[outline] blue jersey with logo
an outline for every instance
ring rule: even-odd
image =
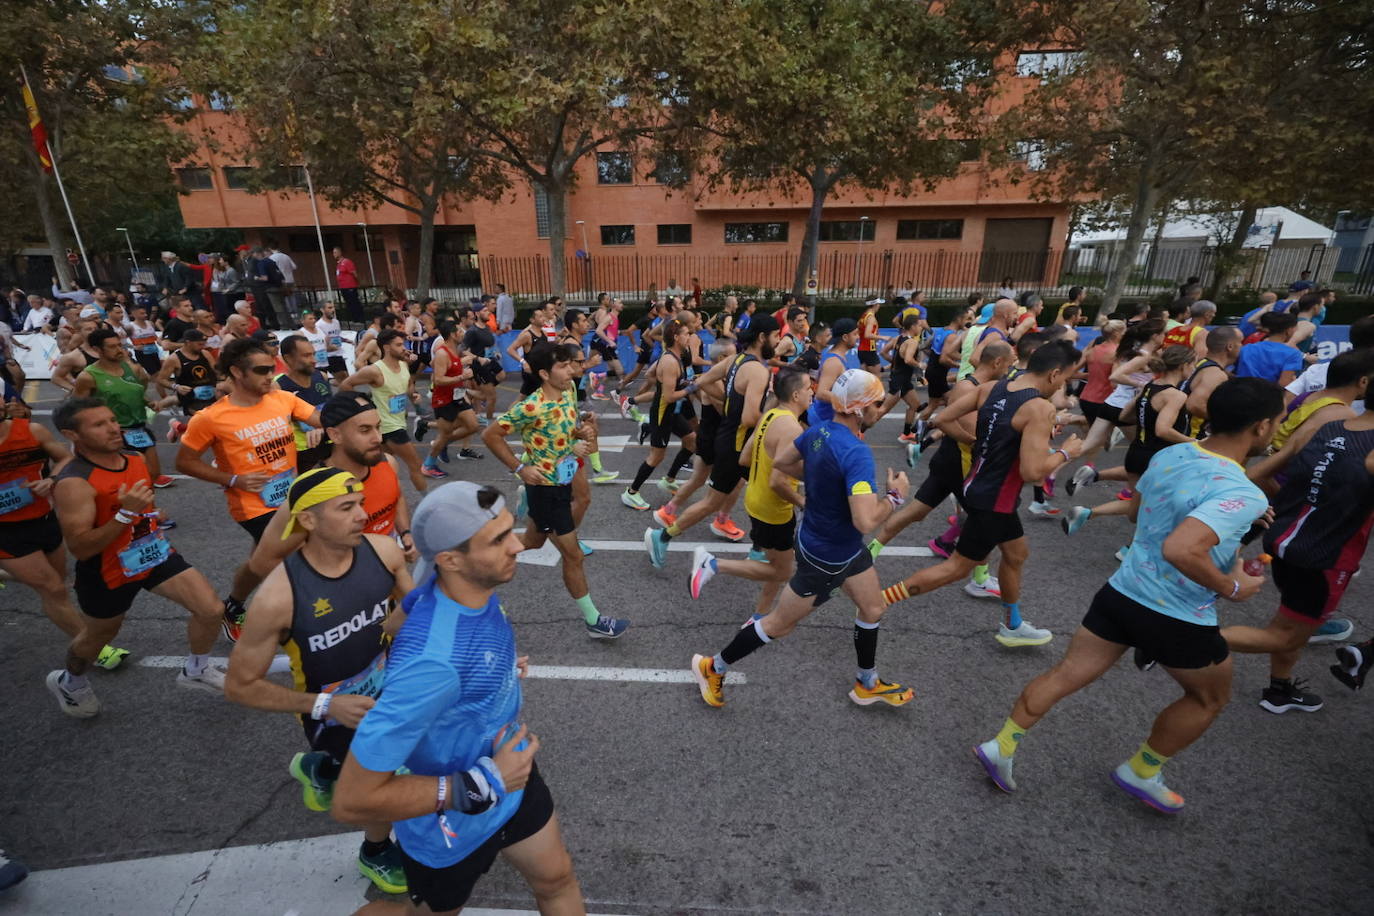
[[[877,492],[874,460],[870,448],[845,426],[830,420],[811,424],[794,442],[803,459],[806,504],[797,538],[798,546],[812,556],[827,563],[839,565],[848,562],[865,548],[861,533],[854,525],[848,500],[850,495],[871,494]]]
[[[505,725],[516,731],[521,707],[521,690],[515,666],[515,638],[500,602],[494,595],[483,608],[470,608],[452,601],[432,581],[408,595],[405,604],[408,616],[391,646],[382,696],[361,722],[351,745],[353,756],[365,769],[388,773],[404,766],[417,775],[441,776],[472,768],[480,757],[493,754],[493,740]],[[407,854],[423,864],[437,868],[454,864],[466,857],[504,825],[516,811],[524,792],[503,793],[498,803],[479,815],[449,812],[446,821],[456,836],[446,840],[437,815],[429,814],[393,823],[396,836]]]

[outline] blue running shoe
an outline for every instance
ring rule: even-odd
[[[585,624],[588,635],[595,639],[615,639],[621,636],[628,628],[630,624],[629,620],[608,617],[601,614],[595,624]]]
[[[656,569],[664,568],[669,544],[662,538],[663,530],[654,528],[647,528],[644,535],[644,541],[649,557],[652,566]]]
[[[1351,620],[1340,618],[1333,618],[1320,625],[1307,642],[1313,644],[1339,643],[1348,641],[1354,633],[1354,625]]]
[[[438,458],[442,463],[446,464],[450,463],[450,457],[447,443],[440,450]]]
[[[578,544],[583,556],[589,556],[594,553],[594,549],[588,544],[580,539],[579,538]]]
[[[4,891],[22,882],[29,875],[29,869],[21,862],[8,856],[4,851],[0,849],[0,891]]]
[[[517,520],[525,518],[528,513],[528,503],[526,490],[525,486],[522,484],[517,487],[515,517]]]
[[[1091,508],[1080,506],[1073,506],[1060,519],[1062,529],[1066,535],[1073,535],[1088,521],[1092,514]]]
[[[747,556],[747,560],[763,563],[768,562],[767,555],[762,549],[756,548],[751,548]]]

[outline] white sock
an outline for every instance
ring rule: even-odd
[[[194,677],[200,675],[208,667],[209,661],[209,654],[188,654],[184,668],[185,672],[188,676]]]
[[[70,690],[76,690],[86,688],[88,685],[87,675],[75,675],[68,671],[64,673],[61,685]]]

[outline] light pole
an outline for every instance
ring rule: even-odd
[[[356,225],[363,228],[365,246],[367,253],[371,283],[375,293],[376,286],[377,286],[370,244],[370,236],[368,230],[368,224],[364,221],[359,221]]]
[[[139,270],[134,250],[132,246],[129,230],[124,227],[116,227],[116,230],[124,234],[126,239],[126,243],[128,247],[134,272]],[[131,289],[133,284],[131,279]]]
[[[865,228],[870,218],[867,216],[860,216],[860,229],[856,250],[854,284],[854,292],[856,297],[861,298],[859,291],[861,252]]]

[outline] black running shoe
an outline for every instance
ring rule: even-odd
[[[245,607],[233,597],[226,597],[223,603],[223,617],[222,626],[225,636],[232,642],[237,643],[241,634],[241,630],[246,613]]]
[[[459,460],[483,460],[485,456],[470,448],[463,447],[457,452]]]
[[[1293,679],[1281,681],[1271,678],[1270,686],[1263,691],[1259,706],[1272,713],[1281,714],[1291,710],[1298,710],[1306,712],[1314,712],[1322,709],[1323,703],[1320,697],[1304,690],[1305,681],[1301,679]]]
[[[1367,674],[1374,663],[1374,640],[1363,644],[1342,646],[1336,649],[1338,664],[1330,666],[1330,670],[1335,677],[1352,690],[1362,689]]]
[[[426,419],[422,418],[417,420],[415,431],[415,437],[416,441],[423,441],[429,429],[430,424]]]
[[[640,424],[638,436],[638,444],[643,445],[645,441],[649,436],[651,431],[649,424],[646,422]]]

